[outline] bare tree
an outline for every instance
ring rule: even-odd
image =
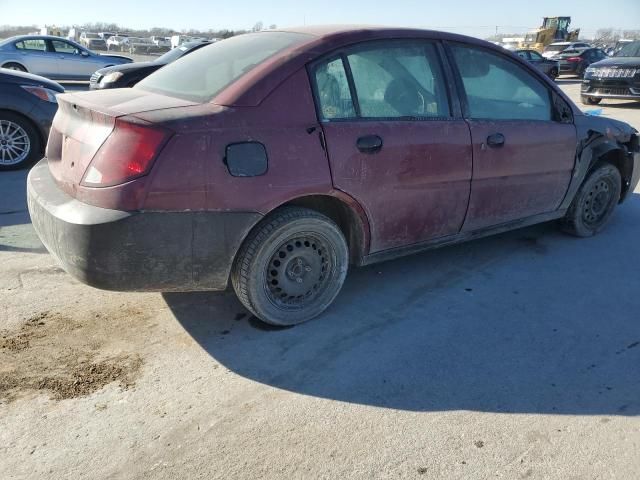
[[[263,30],[263,22],[261,21],[259,21],[253,26],[252,31],[254,32],[258,32],[262,30]]]

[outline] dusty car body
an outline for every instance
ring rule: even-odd
[[[131,89],[119,89],[61,95],[45,158],[29,173],[28,202],[33,224],[44,244],[76,278],[95,287],[116,290],[224,290],[231,284],[244,305],[263,321],[281,325],[299,323],[322,313],[338,294],[349,265],[363,265],[557,218],[573,233],[586,237],[602,229],[616,203],[622,202],[635,187],[640,176],[640,155],[637,132],[626,123],[585,116],[547,76],[517,56],[484,41],[448,33],[394,28],[317,28],[243,35],[209,45],[158,70]]]
[[[100,68],[132,62],[131,58],[115,55],[103,55],[97,54],[75,42],[61,37],[24,35],[10,38],[0,42],[0,67],[31,73],[53,79],[82,80],[88,80],[93,73]]]

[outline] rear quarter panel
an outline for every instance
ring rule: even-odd
[[[149,121],[163,123],[178,132],[158,158],[143,209],[194,209],[214,211],[255,211],[263,214],[292,199],[309,194],[329,194],[333,192],[329,165],[321,141],[321,130],[317,123],[314,104],[306,71],[300,69],[280,84],[265,100],[255,107],[222,107],[208,104],[179,111],[149,112],[137,116]],[[263,175],[251,177],[232,177],[224,163],[225,149],[228,144],[250,141],[263,143],[268,156],[268,171]],[[162,119],[171,114],[174,118]],[[189,119],[179,117],[189,115]]]

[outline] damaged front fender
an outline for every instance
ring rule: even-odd
[[[604,161],[614,164],[620,171],[623,183],[620,201],[622,203],[626,198],[629,192],[633,192],[640,179],[640,150],[638,132],[627,123],[607,118],[582,115],[576,115],[574,121],[576,127],[577,139],[576,160],[572,179],[561,208],[568,208],[585,179],[598,162]]]

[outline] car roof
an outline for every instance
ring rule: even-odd
[[[29,39],[33,39],[54,40],[62,40],[69,41],[73,42],[73,40],[63,37],[48,35],[19,35],[6,39],[13,41],[17,41]]]
[[[325,25],[323,26],[308,26],[264,31],[246,35],[267,35],[277,32],[306,34],[308,38],[302,40],[294,46],[275,55],[248,72],[218,94],[215,102],[224,105],[249,106],[257,105],[274,87],[303,65],[331,52],[353,44],[368,41],[381,41],[389,39],[401,40],[406,39],[444,40],[454,42],[462,42],[468,46],[477,46],[495,52],[500,55],[516,55],[490,42],[476,38],[453,33],[432,30],[366,25]]]

